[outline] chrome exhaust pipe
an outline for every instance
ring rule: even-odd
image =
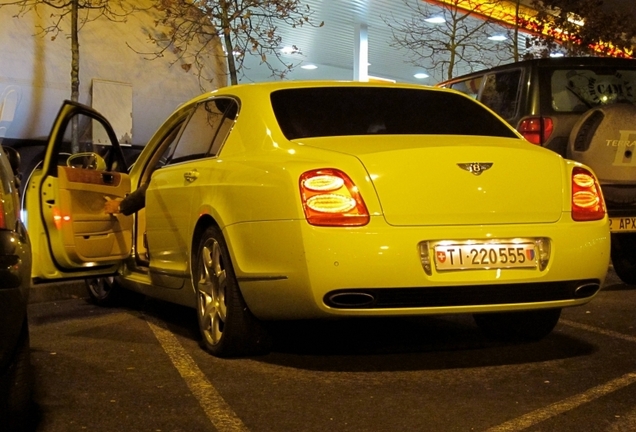
[[[577,287],[574,291],[574,296],[577,298],[583,298],[590,297],[597,293],[600,288],[600,284],[596,283],[587,283]]]

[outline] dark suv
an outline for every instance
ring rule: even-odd
[[[636,60],[628,59],[587,57],[581,58],[564,57],[523,61],[473,73],[442,82],[438,86],[454,89],[476,98],[504,118],[532,143],[546,147],[569,159],[576,160],[593,168],[601,183],[611,222],[612,240],[612,263],[617,274],[625,283],[636,284]]]
[[[16,150],[0,146],[0,430],[19,431],[25,429],[29,416],[28,409],[30,404],[31,388],[30,353],[27,313],[28,295],[31,284],[31,247],[25,227],[20,218],[20,202],[18,192],[18,173],[19,157]]]

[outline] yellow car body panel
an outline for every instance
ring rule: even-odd
[[[547,230],[542,226],[523,225],[464,227],[392,227],[379,217],[374,217],[368,226],[341,230],[309,226],[302,221],[285,221],[238,224],[227,228],[227,238],[236,239],[231,250],[236,273],[246,300],[255,314],[268,319],[339,316],[403,315],[463,313],[574,306],[587,303],[591,298],[505,304],[414,307],[395,306],[380,309],[350,308],[334,308],[326,305],[324,299],[328,293],[339,290],[359,290],[383,288],[430,288],[451,287],[472,286],[477,292],[480,286],[511,284],[506,288],[516,290],[514,284],[555,282],[587,278],[604,280],[609,263],[608,238],[606,221],[595,222],[593,227],[582,228],[565,213],[562,220],[554,224]],[[548,235],[553,245],[559,245],[552,252],[551,262],[545,270],[526,269],[447,271],[435,271],[429,276],[424,272],[417,243],[426,240],[457,239],[479,240],[516,237],[520,231],[530,237]],[[572,261],[572,256],[597,256],[595,260]]]
[[[146,209],[120,223],[128,235],[129,254],[122,254],[119,273],[122,284],[140,292],[190,306],[197,305],[192,276],[195,252],[203,227],[218,226],[226,241],[240,290],[254,316],[267,320],[330,317],[466,313],[554,308],[579,305],[591,300],[597,291],[575,293],[592,283],[598,289],[605,278],[610,258],[609,222],[606,215],[597,220],[579,222],[572,219],[572,170],[585,167],[528,143],[497,117],[506,131],[505,137],[442,135],[363,135],[287,138],[272,107],[272,93],[291,89],[338,88],[381,88],[417,90],[468,99],[460,93],[411,85],[332,82],[286,82],[235,86],[204,94],[182,105],[155,133],[127,175],[132,191],[147,181]],[[346,173],[363,199],[371,221],[365,225],[353,227],[309,225],[298,184],[304,172],[330,168]],[[226,97],[237,105],[238,114],[216,154],[160,165],[161,157],[179,137],[178,130],[188,124],[192,110],[208,101]],[[483,245],[512,244],[520,239],[549,245],[547,263],[527,268],[483,268],[452,269],[437,267],[434,258],[443,242]],[[375,290],[383,295],[392,290],[400,294],[379,307],[363,303],[347,306],[333,300],[342,294],[362,298]],[[42,253],[37,256],[43,278],[89,274],[80,265],[74,272],[57,269]],[[491,292],[489,299],[520,292],[509,301],[479,301],[479,290]],[[30,208],[38,208],[40,196],[29,198]],[[558,285],[566,286],[561,294],[549,294]],[[40,230],[40,249],[46,244],[44,230]],[[428,256],[430,268],[424,269],[423,254]],[[442,301],[434,301],[437,292]]]

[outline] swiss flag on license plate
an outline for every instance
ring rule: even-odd
[[[438,251],[437,254],[437,258],[438,262],[443,263],[446,261],[446,253],[442,251]]]

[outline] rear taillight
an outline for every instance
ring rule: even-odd
[[[591,172],[586,169],[579,167],[575,167],[572,172],[572,218],[576,221],[583,221],[600,220],[605,216],[606,212],[603,198],[600,186]]]
[[[359,193],[357,188],[346,174],[336,169],[320,169],[306,172],[300,176],[300,191],[305,217],[310,224],[320,226],[360,226],[365,225],[370,221],[369,213],[363,200]]]
[[[530,117],[522,120],[519,124],[517,130],[523,135],[525,139],[534,144],[541,145],[547,141],[553,132],[553,122],[551,118],[547,117]]]

